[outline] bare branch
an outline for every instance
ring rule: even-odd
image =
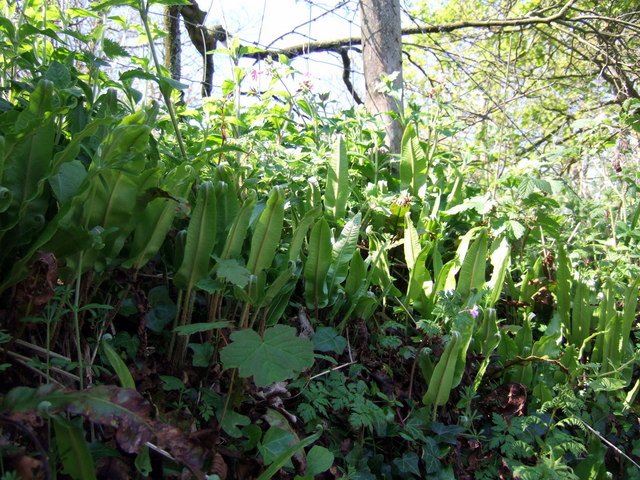
[[[535,16],[507,19],[475,20],[469,20],[432,25],[402,27],[402,35],[413,35],[435,33],[446,33],[469,28],[484,28],[525,27],[543,24],[551,24],[560,20],[572,21],[566,15],[576,0],[570,0],[555,14],[547,17]],[[280,49],[270,49],[245,55],[257,60],[269,57],[276,59],[280,55],[284,55],[290,58],[316,52],[331,51],[339,53],[341,49],[362,45],[362,37],[350,37],[325,41],[310,42]]]
[[[347,89],[353,97],[355,102],[360,105],[363,103],[352,84],[350,77],[351,73],[351,62],[348,53],[348,49],[343,49],[339,51],[343,62],[343,81]]]

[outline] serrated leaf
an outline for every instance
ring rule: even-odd
[[[237,260],[233,259],[227,259],[223,260],[218,260],[216,274],[218,278],[226,279],[227,281],[240,288],[244,288],[249,282],[250,272],[243,266],[239,264]]]
[[[521,239],[525,232],[525,228],[520,222],[513,220],[509,220],[509,225],[514,236],[515,240]]]
[[[290,378],[313,365],[313,345],[308,339],[297,337],[295,328],[282,325],[277,325],[266,330],[263,338],[256,332],[250,329],[233,332],[231,336],[232,343],[222,349],[220,356],[225,368],[238,368],[239,375],[244,378],[252,376],[257,386],[262,387]]]
[[[102,39],[102,47],[104,52],[106,56],[110,58],[121,57],[130,57],[130,54],[118,43],[114,41],[107,38]]]

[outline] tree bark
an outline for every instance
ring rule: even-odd
[[[204,24],[206,12],[201,10],[196,0],[189,0],[190,4],[181,6],[181,12],[187,32],[193,45],[203,57],[204,71],[202,86],[202,93],[203,97],[210,96],[212,89],[212,80],[214,72],[213,55],[211,52],[217,48],[217,41],[225,42],[227,39],[227,32],[220,26],[216,26],[209,30]]]
[[[170,73],[172,79],[179,81],[181,77],[181,44],[179,20],[180,12],[180,7],[176,5],[165,7],[165,28],[167,35],[164,40],[165,46],[165,66]]]
[[[365,104],[368,111],[373,114],[381,114],[383,119],[387,136],[387,145],[391,153],[400,153],[402,134],[402,125],[400,120],[386,112],[395,112],[396,116],[402,113],[402,35],[399,0],[360,0],[360,10],[362,35],[363,56],[366,96]],[[396,71],[397,75],[393,81],[393,86],[400,94],[400,100],[378,90],[381,73],[389,76]]]

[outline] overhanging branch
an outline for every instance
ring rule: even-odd
[[[547,17],[537,15],[517,18],[506,19],[470,20],[431,25],[403,27],[402,36],[435,33],[445,33],[468,28],[485,28],[525,27],[546,24],[551,24],[560,20],[571,22],[573,20],[567,17],[568,12],[576,0],[570,0],[556,13]],[[344,49],[362,45],[362,37],[349,37],[325,41],[310,42],[278,49],[268,49],[258,52],[252,52],[244,56],[258,60],[270,57],[276,60],[280,54],[290,58],[312,53],[323,52],[334,52],[339,53]]]

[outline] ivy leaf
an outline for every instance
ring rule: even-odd
[[[315,350],[322,352],[335,352],[340,355],[344,350],[347,344],[346,339],[338,333],[336,329],[332,327],[319,327],[312,339]]]
[[[192,349],[193,353],[192,364],[195,367],[208,367],[211,363],[214,352],[214,346],[208,343],[202,344],[191,343],[187,346]]]
[[[420,472],[418,464],[419,459],[415,452],[409,452],[404,454],[401,458],[394,458],[393,463],[398,469],[402,473],[410,473],[420,477]]]
[[[427,436],[423,451],[422,457],[425,467],[425,471],[429,474],[433,474],[437,472],[441,469],[441,464],[439,459],[440,451],[436,442],[433,438]]]
[[[232,343],[223,348],[220,355],[225,368],[238,368],[240,377],[253,376],[255,384],[259,387],[267,386],[275,382],[290,378],[313,365],[313,344],[307,338],[300,338],[296,336],[296,330],[292,327],[281,325],[277,325],[266,330],[263,339],[255,331],[250,329],[233,332],[231,335]]]
[[[464,430],[464,428],[458,425],[445,425],[441,423],[435,421],[430,423],[430,429],[436,434],[436,438],[438,442],[443,443],[447,443],[455,445],[457,442],[457,436],[461,434]]]
[[[258,445],[258,449],[260,452],[266,465],[271,464],[279,455],[285,451],[295,443],[295,440],[292,434],[277,427],[270,427],[268,431],[266,432],[262,442]]]

